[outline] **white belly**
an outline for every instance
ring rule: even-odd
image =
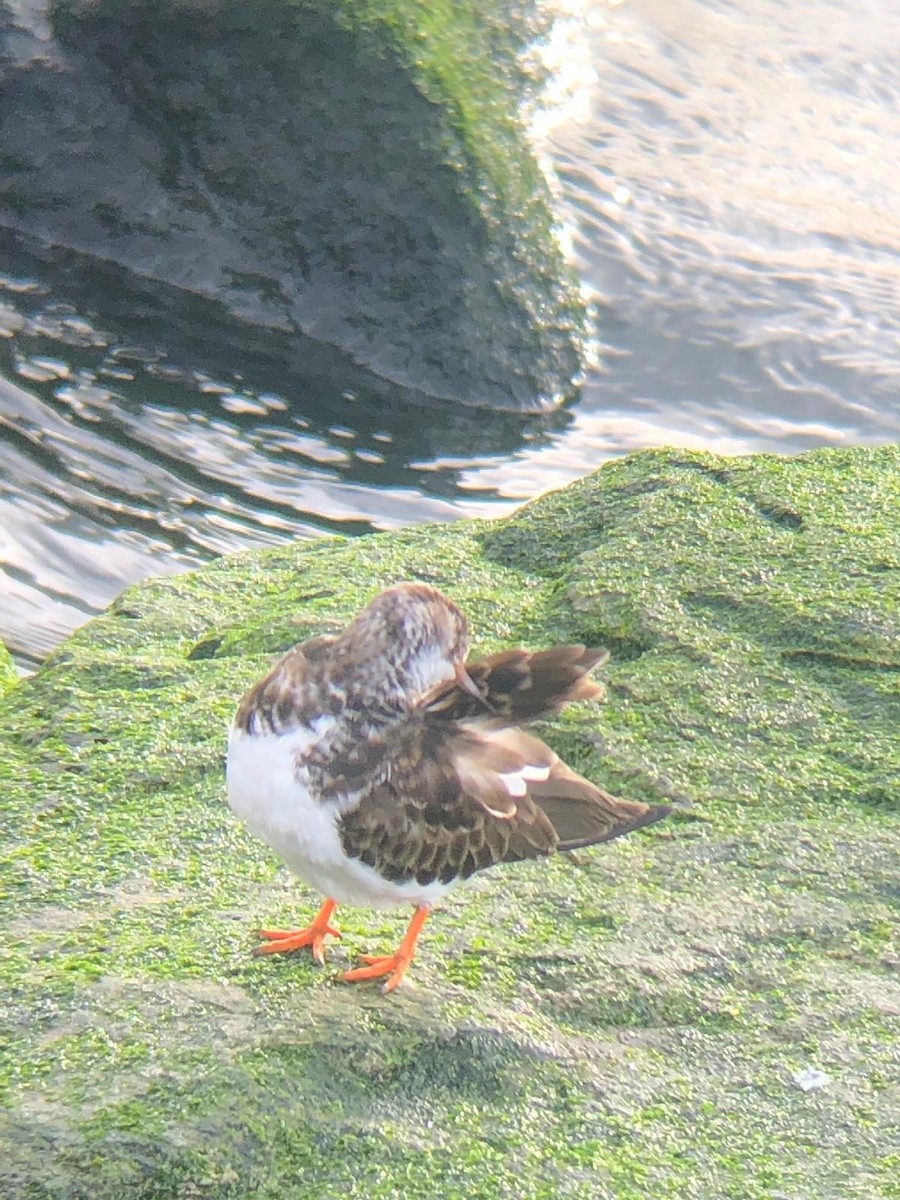
[[[452,885],[437,883],[421,886],[414,882],[392,883],[381,878],[371,867],[344,855],[337,827],[338,808],[312,799],[305,785],[305,772],[297,760],[334,726],[332,717],[320,717],[313,728],[303,728],[287,734],[249,734],[233,727],[230,731],[226,774],[228,803],[234,812],[244,820],[253,833],[275,850],[292,872],[318,892],[341,903],[376,908],[411,904],[432,906]]]

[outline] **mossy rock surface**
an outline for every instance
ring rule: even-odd
[[[5,646],[0,641],[0,695],[18,682],[18,677],[14,667],[12,658]]]
[[[888,448],[740,459],[662,451],[630,457],[495,524],[462,523],[224,558],[196,573],[133,587],[0,701],[4,930],[0,1197],[236,1197],[410,1197],[760,1200],[900,1196],[900,952],[897,936],[900,805],[900,451]],[[237,697],[277,652],[303,636],[339,627],[378,588],[406,577],[445,588],[471,614],[476,650],[573,638],[612,646],[606,706],[575,706],[543,732],[578,768],[622,794],[676,801],[679,813],[656,828],[576,857],[488,872],[458,891],[427,926],[410,984],[390,997],[333,978],[359,951],[392,947],[405,916],[339,909],[344,936],[323,972],[304,957],[250,959],[255,926],[301,923],[317,903],[234,821],[223,801],[224,734]]]

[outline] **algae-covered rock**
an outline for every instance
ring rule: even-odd
[[[571,389],[586,332],[584,304],[554,235],[549,190],[525,138],[528,107],[536,89],[531,44],[550,27],[543,4],[476,0],[424,5],[420,0],[82,0],[31,0],[0,6],[0,101],[17,119],[0,124],[0,228],[126,270],[108,307],[154,312],[158,324],[183,303],[151,284],[180,289],[184,297],[202,296],[255,325],[310,338],[303,353],[337,371],[326,350],[336,347],[364,372],[348,387],[386,385],[385,391],[504,409],[542,411]]]
[[[0,641],[0,695],[18,682],[18,677],[13,664],[12,658],[4,645]]]
[[[900,658],[900,450],[887,448],[733,460],[673,451],[634,455],[495,524],[462,523],[223,558],[200,572],[134,587],[0,702],[0,773],[4,802],[3,1114],[0,1118],[0,1195],[14,1197],[298,1197],[736,1198],[895,1196],[900,1162],[900,957],[896,921],[900,851]],[[334,982],[335,969],[398,939],[405,915],[338,910],[344,936],[323,972],[302,955],[273,961],[248,957],[256,925],[302,922],[316,903],[228,813],[221,788],[224,735],[236,698],[277,652],[303,636],[337,628],[380,586],[414,577],[442,586],[471,614],[477,650],[574,638],[611,645],[606,706],[574,706],[543,732],[579,769],[623,793],[680,801],[679,813],[651,831],[569,858],[490,871],[457,892],[427,926],[410,985],[393,996]]]

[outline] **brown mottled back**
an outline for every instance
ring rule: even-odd
[[[325,684],[324,673],[329,651],[336,639],[321,635],[296,645],[279,659],[272,669],[243,695],[233,722],[235,728],[250,734],[279,733],[308,721],[325,712],[334,712],[339,705],[339,699]]]

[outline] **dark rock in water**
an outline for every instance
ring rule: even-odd
[[[382,379],[418,394],[499,408],[541,409],[565,393],[578,369],[583,310],[554,241],[543,179],[524,145],[517,112],[528,85],[518,54],[535,31],[523,18],[496,15],[487,38],[485,18],[460,5],[450,32],[360,16],[350,4],[149,3],[144,0],[63,0],[56,4],[18,2],[0,9],[0,112],[15,115],[0,122],[0,227],[123,266],[131,273],[220,300],[245,320],[304,335],[340,350]]]

